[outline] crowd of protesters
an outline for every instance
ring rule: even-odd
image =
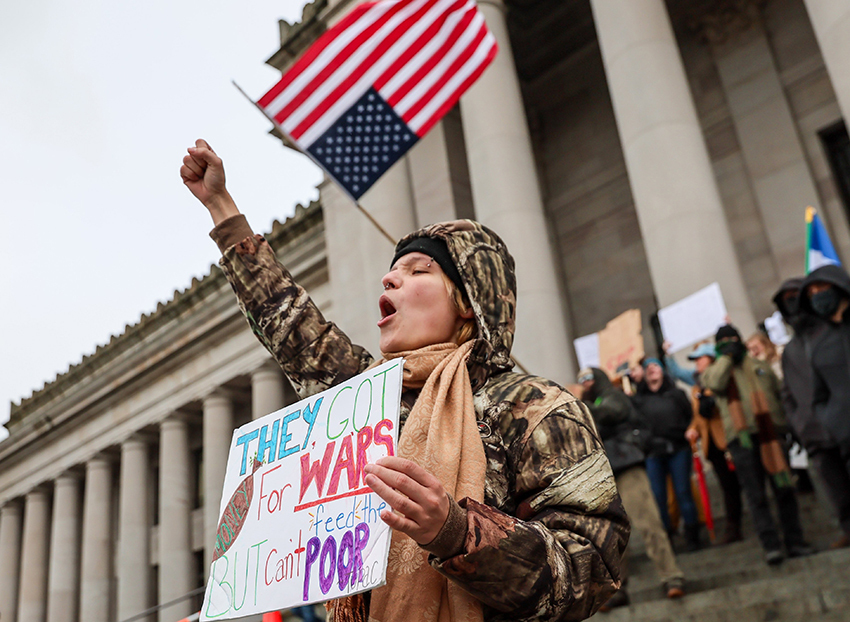
[[[795,488],[799,478],[788,464],[791,443],[800,443],[820,478],[843,532],[832,548],[850,546],[850,276],[839,266],[828,264],[806,276],[784,282],[772,300],[794,335],[784,347],[778,347],[761,331],[745,340],[733,325],[719,327],[712,342],[698,343],[687,356],[695,367],[682,366],[668,352],[668,343],[663,344],[664,360],[646,357],[630,370],[618,388],[600,368],[587,368],[578,373],[583,398],[594,418],[609,457],[623,503],[636,531],[641,534],[668,598],[684,596],[684,576],[676,562],[671,543],[678,528],[668,509],[673,505],[681,519],[685,553],[702,547],[698,509],[692,493],[691,478],[694,454],[710,463],[719,483],[725,510],[725,529],[714,545],[742,541],[742,497],[746,503],[767,564],[779,565],[787,558],[806,556],[815,552],[804,536]],[[626,587],[628,572],[623,568],[623,588],[607,603],[606,608],[629,603]],[[777,521],[769,504],[772,497]]]

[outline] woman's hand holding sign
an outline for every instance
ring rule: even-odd
[[[449,500],[444,488],[438,479],[418,465],[408,460],[396,457],[386,457],[364,467],[365,483],[391,507],[393,511],[382,511],[381,517],[392,529],[403,532],[419,544],[424,545],[434,540],[447,519],[449,511]]]

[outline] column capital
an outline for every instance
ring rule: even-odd
[[[241,397],[239,391],[228,387],[219,386],[211,391],[201,399],[205,408],[208,402],[225,401],[232,403],[236,401]]]
[[[31,497],[40,496],[49,496],[52,491],[52,488],[49,483],[45,482],[35,486],[31,489],[25,494],[25,498],[28,499]]]
[[[283,376],[283,371],[274,359],[267,359],[260,365],[250,372],[252,377],[264,374],[273,374]]]
[[[114,453],[110,451],[102,451],[90,457],[86,462],[86,470],[97,468],[101,468],[111,467],[116,461],[116,457]]]
[[[202,425],[202,418],[197,414],[184,411],[175,411],[162,420],[160,422],[160,429],[179,423],[189,425]]]
[[[72,484],[77,484],[84,479],[84,473],[78,465],[63,472],[54,479],[55,486]]]
[[[687,21],[689,28],[698,35],[703,42],[711,44],[722,44],[739,33],[748,30],[754,25],[761,21],[762,10],[768,0],[716,0],[713,4],[706,7],[702,6],[692,9]]]
[[[154,444],[157,442],[158,438],[155,432],[148,430],[137,430],[121,441],[120,444],[123,451],[125,446],[142,445],[149,446]]]
[[[16,497],[5,502],[0,508],[0,513],[15,512],[20,513],[23,508],[23,501],[21,497]]]

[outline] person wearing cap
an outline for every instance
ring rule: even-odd
[[[326,318],[280,262],[266,239],[254,233],[226,190],[222,161],[201,139],[184,158],[180,172],[185,185],[207,208],[215,226],[211,234],[222,252],[220,264],[251,327],[303,399],[336,385],[379,363],[401,357],[405,359],[396,454],[363,467],[363,483],[388,503],[380,518],[393,529],[386,584],[368,593],[337,599],[327,604],[331,622],[365,621],[386,622],[562,621],[589,618],[620,586],[620,563],[629,535],[629,525],[604,448],[587,407],[552,380],[514,373],[510,356],[515,324],[516,290],[514,261],[502,240],[486,226],[467,220],[429,225],[404,237],[396,245],[376,308],[382,357],[376,359]]]
[[[580,371],[577,379],[582,388],[582,399],[587,405],[592,415],[606,450],[624,506],[632,522],[633,527],[640,533],[646,547],[647,554],[654,565],[666,597],[673,599],[683,596],[685,588],[685,576],[677,564],[671,544],[654,499],[645,467],[645,453],[651,432],[636,410],[630,398],[613,384],[606,373],[598,368],[587,368]],[[628,574],[624,556],[622,571],[623,587],[603,606],[603,610],[630,604],[626,585]]]
[[[695,362],[694,376],[697,382],[691,387],[691,399],[693,411],[693,419],[685,434],[694,452],[701,451],[703,457],[711,463],[721,485],[725,511],[725,527],[723,536],[718,540],[717,544],[727,544],[742,540],[742,504],[740,484],[736,475],[729,465],[731,458],[727,458],[727,443],[719,410],[711,390],[701,386],[699,380],[702,373],[714,362],[716,356],[714,344],[710,343],[703,343],[696,346],[688,355],[688,359]]]
[[[669,533],[673,531],[668,509],[667,492],[668,475],[672,480],[674,493],[683,519],[686,550],[694,551],[700,548],[699,523],[696,505],[692,496],[690,479],[692,467],[692,455],[685,433],[692,420],[692,410],[690,402],[684,392],[676,386],[670,377],[666,375],[661,361],[653,356],[644,360],[645,380],[638,388],[635,401],[638,411],[651,428],[652,440],[646,461],[647,474],[664,524]]]
[[[805,541],[800,521],[796,495],[782,440],[787,428],[781,402],[779,381],[768,364],[750,357],[738,331],[732,325],[722,325],[715,335],[716,360],[701,374],[701,384],[713,392],[722,417],[728,450],[732,457],[735,469],[769,565],[780,564],[786,556],[795,557],[811,554],[813,550]],[[765,478],[770,482],[778,511],[779,521],[783,534],[782,540],[770,511],[765,485]]]

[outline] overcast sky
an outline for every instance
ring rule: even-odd
[[[245,0],[238,2],[187,0],[149,0],[145,2],[31,0],[0,3],[0,229],[5,239],[0,248],[0,422],[7,420],[10,402],[26,397],[148,312],[209,270],[219,253],[207,235],[212,225],[207,212],[182,185],[178,172],[185,149],[204,136],[224,159],[230,191],[256,230],[267,231],[274,219],[286,219],[297,204],[316,197],[321,174],[313,164],[267,135],[269,123],[230,83],[233,78],[256,100],[279,79],[279,73],[263,62],[279,48],[278,18],[299,22],[304,0]]]

